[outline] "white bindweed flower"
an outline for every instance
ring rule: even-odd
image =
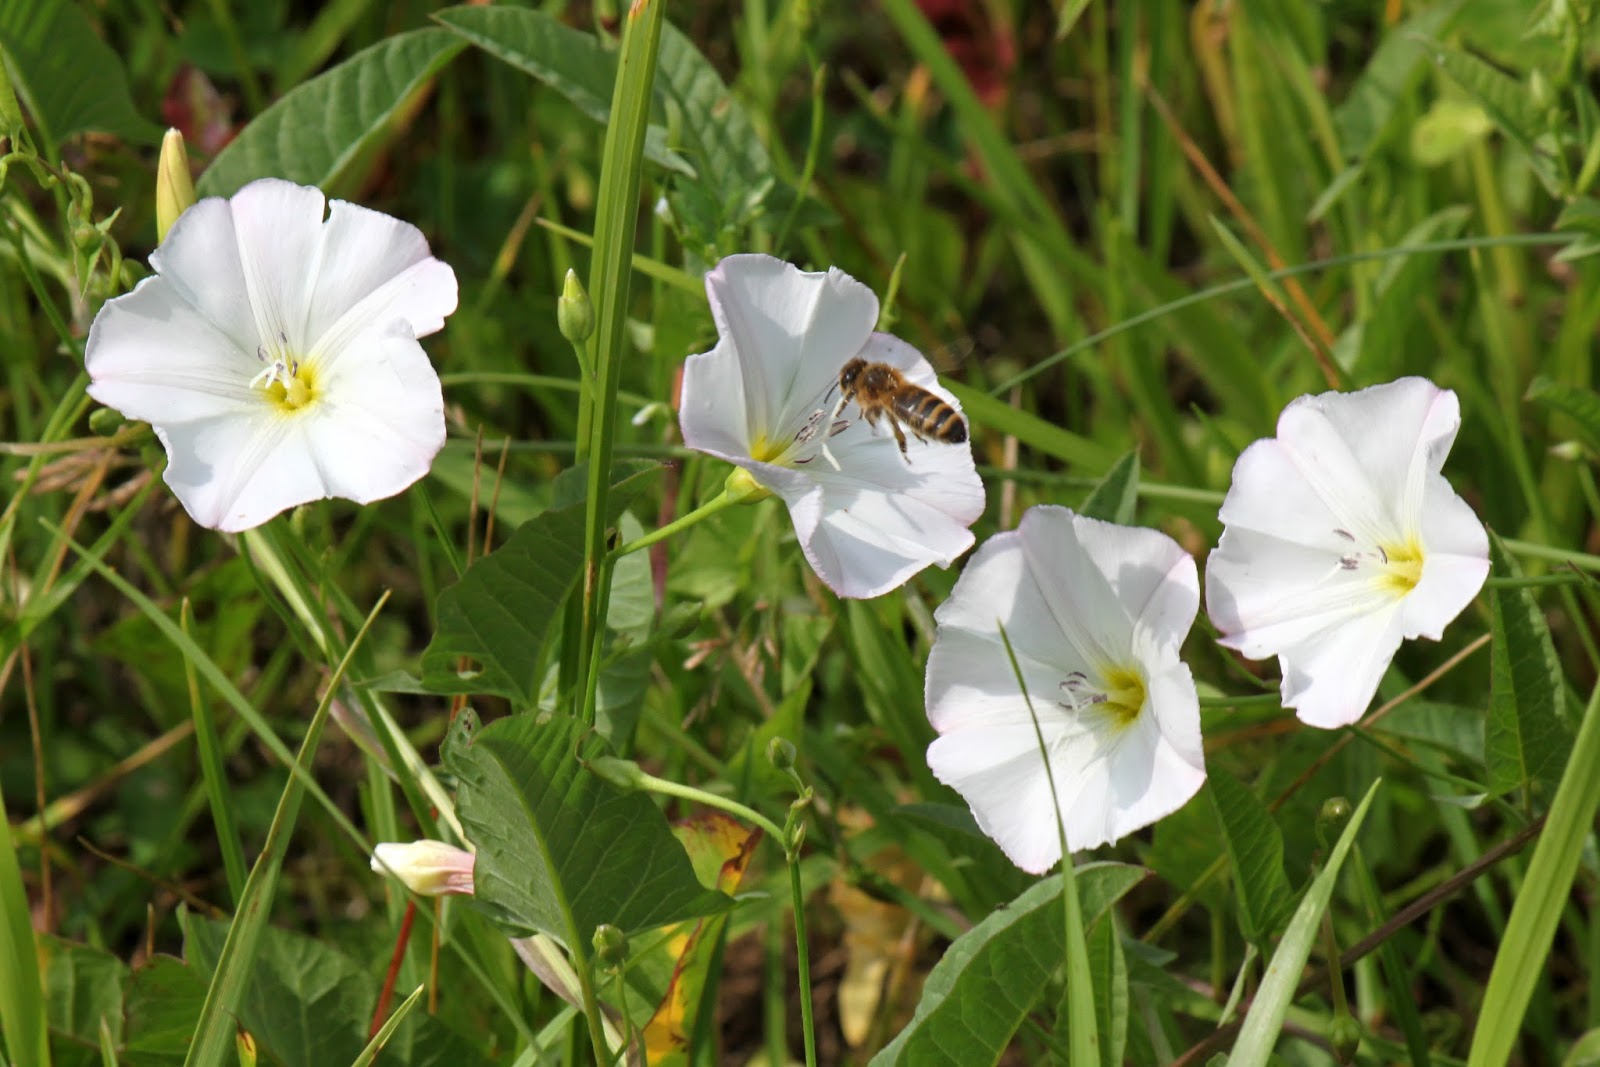
[[[707,290],[720,337],[713,350],[687,358],[679,414],[685,444],[738,465],[762,487],[784,498],[807,560],[821,579],[842,597],[874,597],[897,587],[931,563],[947,566],[973,544],[969,527],[984,510],[984,494],[955,398],[940,387],[932,367],[910,344],[874,330],[880,304],[869,289],[837,269],[811,274],[767,255],[730,255],[706,275]],[[931,417],[919,424],[902,417],[904,451],[896,439],[893,412],[878,410],[866,396],[840,404],[840,371],[855,358],[870,364],[888,364],[912,392],[899,394]]]
[[[973,555],[947,601],[934,613],[939,626],[927,667],[928,718],[939,734],[926,754],[934,774],[965,797],[980,826],[1022,870],[1041,874],[1061,859],[1056,812],[1071,852],[1112,842],[1184,806],[1205,779],[1196,687],[1178,652],[1199,607],[1198,577],[1193,559],[1164,533],[1097,521],[1052,505],[1027,510],[1017,529],[990,537]],[[1054,781],[1055,805],[1044,757]],[[1015,671],[1005,641],[1017,657]]]
[[[1487,535],[1478,519],[1440,473],[1461,422],[1457,396],[1424,379],[1413,377],[1347,394],[1333,392],[1297,398],[1280,414],[1277,437],[1254,442],[1239,458],[1220,515],[1226,529],[1207,563],[1207,609],[1225,644],[1252,659],[1279,657],[1283,703],[1309,725],[1330,728],[1354,722],[1364,713],[1402,639],[1422,636],[1434,640],[1479,591],[1489,572]]]
[[[474,872],[475,858],[473,853],[440,841],[423,839],[406,843],[380,843],[375,846],[371,862],[372,871],[396,878],[413,891],[423,895],[472,895],[474,891]]]
[[[287,508],[334,495],[365,503],[399,493],[426,473],[445,439],[441,383],[416,338],[438,331],[457,303],[453,270],[431,256],[423,234],[407,223],[282,180],[264,179],[245,186],[232,199],[205,198],[184,213],[149,260],[156,274],[100,309],[85,348],[90,396],[130,418],[149,422],[169,455],[164,477],[193,519],[208,527],[234,532],[259,525]]]

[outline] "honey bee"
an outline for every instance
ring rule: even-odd
[[[908,380],[900,370],[886,363],[869,361],[856,356],[842,367],[837,384],[840,394],[835,414],[850,402],[856,403],[870,426],[876,427],[879,417],[886,418],[902,453],[909,463],[906,438],[901,426],[909,429],[921,441],[935,440],[947,444],[961,444],[968,440],[967,428],[960,414],[948,403],[931,391]]]

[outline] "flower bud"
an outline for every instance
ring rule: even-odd
[[[559,329],[564,337],[573,344],[582,344],[594,333],[595,319],[592,303],[575,271],[569,268],[566,274],[562,292],[558,300],[557,312]]]
[[[159,160],[156,189],[157,240],[162,242],[179,216],[196,202],[196,195],[189,166],[183,135],[176,128],[169,128],[163,139]]]
[[[127,421],[121,413],[112,408],[97,408],[89,414],[88,424],[91,432],[99,436],[110,436],[116,433]]]
[[[769,761],[778,771],[786,773],[794,768],[797,755],[795,745],[784,737],[773,737],[769,743],[767,753]]]
[[[1326,800],[1320,808],[1316,824],[1316,834],[1319,841],[1324,847],[1330,847],[1338,838],[1351,817],[1352,809],[1348,799],[1342,796],[1335,796]]]
[[[451,894],[472,895],[474,891],[474,854],[443,842],[425,839],[407,843],[382,843],[375,846],[371,864],[374,871],[391,875],[419,894],[434,896]]]
[[[258,1060],[258,1053],[256,1041],[250,1032],[241,1025],[236,1028],[236,1053],[240,1067],[256,1067]]]
[[[1332,1019],[1327,1036],[1336,1061],[1341,1064],[1354,1063],[1361,1042],[1362,1032],[1361,1025],[1346,1011],[1338,1014]],[[1335,976],[1335,980],[1342,980],[1342,976]]]
[[[602,968],[613,971],[620,970],[626,963],[628,955],[628,942],[625,934],[621,929],[611,924],[600,924],[594,931],[592,942],[596,961]]]

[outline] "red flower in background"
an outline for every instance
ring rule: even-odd
[[[978,97],[987,107],[995,108],[1003,104],[1010,74],[1016,62],[1016,48],[1013,30],[1010,23],[996,23],[981,0],[917,0],[918,6],[939,34],[945,47],[961,68]]]

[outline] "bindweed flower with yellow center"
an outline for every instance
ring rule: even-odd
[[[984,510],[984,494],[964,428],[938,439],[902,429],[902,448],[892,416],[839,398],[841,373],[852,360],[890,369],[954,430],[961,406],[939,383],[932,367],[915,348],[898,338],[874,331],[880,304],[870,289],[837,269],[810,273],[768,255],[746,254],[726,257],[706,277],[707,291],[720,337],[713,350],[688,357],[684,371],[679,423],[685,444],[740,467],[728,490],[752,499],[757,488],[780,496],[788,507],[803,553],[817,575],[841,597],[874,597],[900,586],[931,563],[946,567],[972,545],[971,525]]]
[[[1279,657],[1283,702],[1309,725],[1330,728],[1354,722],[1364,713],[1402,640],[1421,636],[1434,640],[1477,594],[1490,570],[1484,526],[1440,473],[1461,423],[1458,399],[1425,379],[1413,377],[1347,394],[1333,392],[1298,398],[1279,417],[1277,437],[1254,442],[1239,458],[1220,514],[1225,530],[1206,567],[1206,606],[1226,645],[1253,659]]]
[[[457,287],[452,269],[432,256],[420,230],[384,214],[323,196],[319,190],[272,178],[248,184],[230,199],[207,198],[184,210],[150,260],[156,274],[102,308],[91,329],[85,355],[92,397],[128,417],[149,422],[169,455],[164,477],[195,522],[224,531],[248,530],[290,507],[330,496],[365,503],[397,494],[424,475],[446,439],[441,384],[417,338],[436,332],[457,305]]]
[[[929,720],[940,735],[927,750],[931,770],[966,799],[978,824],[1022,870],[1042,874],[1061,859],[1058,814],[1069,850],[1078,851],[1114,841],[1184,806],[1205,780],[1196,687],[1178,652],[1198,610],[1199,590],[1195,561],[1164,533],[1097,521],[1053,505],[1027,511],[1016,530],[995,535],[979,547],[936,617],[938,628],[927,666],[926,694]]]

